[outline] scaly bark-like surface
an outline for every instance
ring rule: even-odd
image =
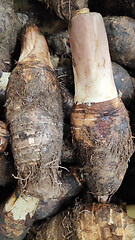
[[[80,204],[72,209],[68,209],[67,211],[61,213],[54,217],[47,223],[41,224],[40,227],[34,228],[32,230],[28,235],[26,240],[34,239],[32,240],[63,240],[67,239],[74,240],[129,240],[135,238],[135,230],[134,226],[135,220],[128,217],[124,211],[119,207],[115,205],[111,204],[98,204],[92,203],[94,204]]]
[[[99,201],[104,202],[108,201],[113,193],[118,189],[122,181],[127,168],[129,159],[133,153],[133,145],[129,121],[128,114],[121,100],[119,99],[114,81],[110,56],[109,52],[108,43],[103,20],[101,15],[97,13],[92,13],[87,9],[82,9],[73,16],[69,28],[69,32],[72,56],[75,87],[74,103],[71,114],[71,127],[73,143],[77,150],[79,159],[82,164],[82,170],[84,178],[88,185],[90,190]]]
[[[0,153],[4,152],[5,148],[6,149],[9,137],[9,132],[8,132],[6,124],[4,122],[0,121]]]
[[[27,27],[23,37],[21,54],[17,65],[10,77],[6,92],[6,115],[11,137],[11,145],[17,171],[17,176],[13,176],[18,180],[18,187],[8,200],[0,206],[1,210],[0,219],[0,239],[17,240],[23,239],[33,222],[51,215],[57,212],[63,202],[79,192],[82,186],[80,179],[75,174],[63,177],[60,170],[60,162],[63,134],[63,121],[62,100],[59,83],[51,66],[49,55],[48,47],[45,39],[36,26],[32,25]]]
[[[82,182],[75,172],[72,174],[68,173],[64,175],[63,176],[61,180],[62,183],[61,187],[61,191],[59,195],[57,195],[57,198],[52,198],[40,199],[33,197],[27,195],[23,193],[21,193],[19,188],[15,190],[15,191],[6,203],[3,203],[0,207],[1,214],[0,215],[0,239],[5,240],[20,240],[24,239],[25,236],[33,222],[40,219],[46,218],[55,214],[59,211],[64,202],[69,200],[73,196],[79,193],[82,187]]]
[[[22,50],[19,61],[16,67],[13,71],[10,77],[6,92],[6,115],[10,130],[12,150],[18,174],[17,175],[20,181],[22,188],[26,190],[30,195],[46,197],[55,197],[60,190],[59,183],[59,176],[60,174],[58,170],[60,162],[63,132],[63,118],[61,94],[59,84],[56,78],[53,70],[50,66],[48,48],[44,38],[38,31],[35,26],[31,26],[26,29],[26,33],[24,36],[22,46]]]
[[[89,107],[87,104],[73,105],[71,116],[71,121],[72,125],[71,128],[73,140],[73,144],[75,145],[78,150],[78,155],[83,166],[82,171],[90,190],[96,198],[100,201],[106,201],[113,193],[117,191],[123,179],[126,170],[128,166],[128,160],[133,152],[133,148],[131,136],[131,132],[129,122],[128,114],[122,102],[117,98],[112,100],[100,103],[93,103]]]

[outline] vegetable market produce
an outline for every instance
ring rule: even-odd
[[[82,174],[87,183],[90,190],[100,203],[109,201],[111,196],[115,193],[121,184],[128,165],[128,161],[133,153],[133,145],[128,114],[122,102],[118,96],[113,77],[107,39],[103,20],[100,14],[96,13],[89,13],[89,9],[82,9],[75,14],[71,20],[69,31],[71,50],[72,54],[75,88],[74,104],[72,108],[71,117],[71,128],[73,143],[78,151],[78,156],[82,165]]]
[[[63,120],[62,101],[59,83],[51,66],[48,47],[44,37],[35,25],[31,25],[26,27],[22,40],[22,47],[20,57],[17,65],[11,74],[6,91],[6,116],[10,131],[12,152],[17,170],[17,176],[13,176],[18,180],[18,187],[8,200],[0,206],[1,210],[0,219],[0,239],[11,239],[18,240],[23,239],[34,220],[40,219],[53,213],[59,206],[58,204],[68,198],[80,191],[82,184],[76,175],[63,178],[60,163],[63,134]],[[45,213],[41,212],[45,207]]]
[[[62,212],[55,216],[49,221],[44,223],[37,227],[33,228],[26,238],[26,240],[63,240],[67,239],[74,240],[100,240],[98,239],[105,240],[111,240],[116,239],[127,240],[134,239],[135,235],[135,219],[129,218],[124,210],[118,206],[111,204],[95,204],[97,203],[89,204],[84,204],[80,203],[72,209],[70,208]]]
[[[4,186],[13,180],[12,175],[14,173],[15,173],[14,167],[12,159],[11,160],[7,152],[5,152],[8,142],[9,138],[9,133],[7,129],[6,124],[4,122],[0,121],[0,186]]]
[[[108,39],[110,52],[111,58],[114,61],[120,64],[131,68],[135,68],[135,39],[134,35],[135,21],[134,19],[124,16],[113,16],[109,17],[105,17],[104,20],[105,25]]]
[[[71,163],[76,162],[76,153],[72,143],[72,139],[71,134],[70,124],[66,123],[64,125],[63,133],[64,131],[63,138],[63,143],[62,152],[61,161],[65,163]]]
[[[64,118],[68,120],[70,119],[70,114],[72,106],[74,101],[73,100],[73,96],[63,84],[63,87],[61,83],[61,88],[62,96],[63,104]]]
[[[50,34],[46,35],[46,39],[49,47],[51,47],[52,51],[53,49],[57,55],[60,55],[67,54],[71,53],[69,42],[69,36],[67,31],[62,31],[64,32]]]
[[[67,20],[65,21],[69,21],[73,13],[77,10],[84,7],[88,7],[88,0],[67,0],[69,1],[65,0],[61,1],[62,0],[44,0],[44,2],[48,5],[46,6],[52,8],[57,15],[62,19]]]
[[[82,187],[82,184],[79,178],[76,173],[71,174],[69,173],[64,175],[62,179],[61,191],[59,195],[58,194],[56,198],[49,198],[49,196],[44,199],[42,199],[32,196],[28,195],[23,192],[21,192],[19,187],[18,187],[6,203],[1,204],[0,209],[1,212],[0,217],[0,239],[5,240],[20,240],[24,239],[25,236],[29,229],[33,223],[35,221],[51,216],[59,211],[64,202],[68,200],[73,196],[77,194],[78,194]]]
[[[60,163],[60,161],[63,133],[63,116],[61,94],[59,85],[52,68],[51,69],[48,47],[45,39],[36,26],[33,25],[26,28],[26,32],[23,37],[22,48],[18,64],[11,74],[10,77],[6,92],[6,116],[9,127],[11,138],[12,151],[16,166],[17,166],[18,176],[22,187],[25,187],[26,192],[32,195],[46,197],[57,196],[60,190],[59,185],[59,178],[61,174],[58,170]],[[46,181],[46,187],[44,187],[44,181]],[[22,179],[28,179],[23,181]],[[48,189],[52,188],[51,191]]]
[[[135,100],[135,93],[134,82],[132,78],[129,74],[123,67],[118,64],[114,62],[112,62],[112,66],[113,74],[114,79],[118,93],[118,94],[122,100],[127,109],[129,110],[133,109],[134,104]]]
[[[16,42],[18,33],[19,33],[21,28],[21,24],[20,24],[16,14],[14,11],[13,6],[10,0],[1,0],[0,3],[0,17],[1,21],[0,38],[0,70],[7,72],[8,71],[11,69],[11,56],[13,53],[15,49]]]
[[[0,121],[0,153],[3,153],[7,146],[7,145],[9,138],[9,132],[8,132],[6,124],[4,122]]]

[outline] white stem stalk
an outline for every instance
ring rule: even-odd
[[[71,26],[69,29],[70,42],[72,54],[73,62],[73,66],[75,86],[75,94],[74,101],[79,104],[84,103],[101,102],[114,99],[118,96],[113,77],[111,61],[109,51],[108,42],[107,38],[104,24],[103,19],[101,15],[97,13],[90,13],[86,8],[86,12],[81,11],[75,15],[73,17],[71,21]]]

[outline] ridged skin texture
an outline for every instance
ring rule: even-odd
[[[68,240],[66,239],[75,240],[130,240],[135,236],[134,225],[135,220],[128,217],[124,211],[118,206],[111,204],[86,204],[80,203],[72,209],[71,208],[53,217],[48,223],[44,223],[39,226],[29,233],[26,240]]]
[[[60,161],[63,132],[63,117],[61,95],[59,85],[52,69],[40,61],[26,61],[18,64],[12,73],[9,82],[6,93],[6,115],[10,130],[12,150],[16,166],[17,166],[18,177],[23,188],[30,194],[35,196],[50,197],[55,197],[59,192],[59,174],[58,169]]]
[[[22,197],[22,193],[21,193],[19,188],[15,190],[15,191],[12,195],[12,201],[10,198],[11,206],[11,210],[7,212],[6,208],[3,208],[4,204],[1,204],[0,209],[1,212],[0,217],[0,239],[3,240],[20,240],[24,239],[24,238],[34,221],[44,219],[53,215],[57,213],[59,210],[64,201],[69,199],[73,196],[79,193],[82,188],[82,182],[80,178],[77,173],[73,173],[69,173],[69,172],[62,176],[62,183],[60,195],[57,195],[57,198],[49,198],[40,200],[38,204],[35,212],[32,218],[29,213],[27,214],[25,219],[15,219],[15,218],[12,212],[12,208],[14,204],[20,196],[21,195]],[[21,205],[20,208],[22,207],[22,211],[23,213],[23,208]]]
[[[74,146],[76,147],[78,152],[78,156],[82,165],[82,170],[83,176],[86,181],[88,185],[90,190],[93,194],[99,201],[104,202],[108,201],[111,195],[116,192],[120,185],[123,179],[126,170],[128,166],[128,161],[131,156],[133,152],[133,145],[130,128],[128,114],[122,102],[119,98],[115,98],[115,99],[104,102],[99,103],[85,104],[74,104],[72,109],[71,118],[71,127],[73,142]]]
[[[7,145],[9,138],[9,132],[8,132],[6,124],[4,122],[0,121],[0,153],[3,153],[7,146]]]

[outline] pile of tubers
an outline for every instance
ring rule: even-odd
[[[34,19],[30,20],[24,25],[18,19],[11,2],[7,0],[7,13],[8,17],[7,26],[10,26],[8,12],[12,12],[15,17],[11,22],[12,30],[6,32],[6,27],[2,30],[6,37],[7,47],[5,56],[8,56],[8,67],[4,58],[0,58],[0,107],[1,111],[0,128],[0,190],[7,193],[0,200],[0,240],[6,240],[43,240],[60,240],[69,239],[74,240],[101,239],[105,240],[118,239],[135,239],[135,220],[127,215],[127,207],[120,192],[122,188],[124,176],[129,170],[129,162],[134,163],[134,134],[135,130],[134,123],[131,118],[135,112],[135,83],[134,79],[135,59],[135,41],[134,32],[135,20],[127,16],[108,16],[102,17],[102,11],[91,12],[88,5],[95,6],[91,1],[59,1],[39,0],[39,5],[56,12],[55,18],[61,18],[68,30],[50,34],[42,31]],[[4,36],[0,41],[0,49],[5,48]],[[3,0],[0,4],[6,10],[6,1]],[[16,46],[18,34],[21,48]],[[15,54],[20,57],[15,61]],[[17,24],[13,24],[14,20]],[[130,201],[134,203],[134,199]]]

